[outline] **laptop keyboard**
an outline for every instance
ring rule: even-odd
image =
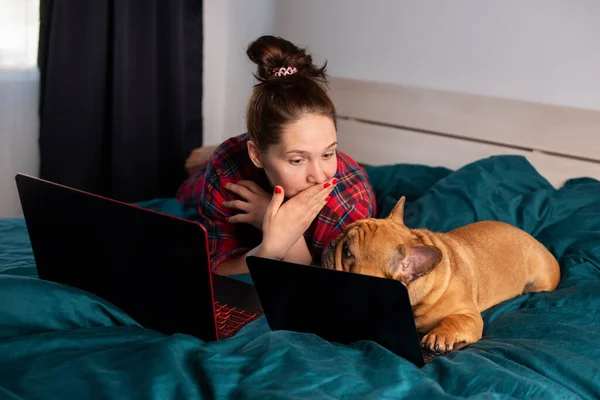
[[[215,306],[217,326],[220,337],[229,337],[236,333],[239,329],[249,322],[257,317],[257,313],[250,313],[244,310],[238,309],[219,302],[215,301]]]

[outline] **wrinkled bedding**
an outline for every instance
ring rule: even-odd
[[[380,217],[388,214],[400,196],[406,195],[405,224],[444,232],[474,221],[490,219],[507,222],[526,230],[550,249],[560,262],[562,274],[558,290],[548,293],[530,293],[505,302],[484,312],[484,336],[479,342],[435,360],[421,369],[374,343],[363,341],[348,345],[332,344],[313,335],[285,331],[271,332],[264,318],[252,322],[232,339],[209,343],[182,334],[167,336],[140,326],[122,311],[99,298],[76,289],[38,279],[24,221],[20,219],[0,219],[0,399],[89,399],[306,398],[368,398],[485,399],[532,398],[553,399],[600,398],[600,182],[586,178],[572,179],[559,189],[555,189],[521,156],[500,156],[480,160],[455,171],[420,165],[394,165],[366,168],[377,195]],[[174,199],[156,199],[140,205],[187,218],[194,218],[193,211],[182,209]]]

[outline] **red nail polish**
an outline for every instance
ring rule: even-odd
[[[330,185],[331,184],[327,182],[322,186],[325,188],[329,187]]]
[[[282,193],[282,189],[278,186],[275,188],[275,192],[278,194],[281,194]]]
[[[327,203],[330,199],[330,196],[328,196],[325,198],[325,199]]]
[[[335,177],[332,182],[332,184],[334,184],[335,185],[338,181],[337,177],[336,179]]]

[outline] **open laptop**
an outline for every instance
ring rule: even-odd
[[[231,337],[247,323],[263,315],[262,309],[253,285],[211,273],[209,261],[207,231],[201,224],[96,195],[23,174],[17,174],[15,178],[39,278],[71,286],[94,294],[114,304],[143,326],[166,334],[181,333],[193,335],[205,341],[210,341]]]
[[[420,348],[421,335],[417,332],[407,289],[403,283],[396,280],[380,278],[269,259],[249,255],[246,260],[269,326],[273,330],[286,330],[316,334],[326,340],[346,344],[362,340],[373,341],[420,367],[441,354]]]

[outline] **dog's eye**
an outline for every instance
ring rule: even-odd
[[[343,245],[342,252],[345,258],[350,258],[353,256],[350,250],[349,249],[348,244],[346,241]]]

